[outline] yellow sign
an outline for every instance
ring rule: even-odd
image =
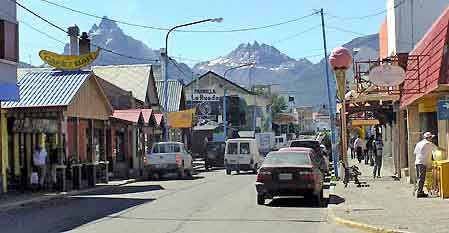
[[[168,124],[170,128],[191,128],[193,123],[193,119],[196,112],[196,108],[192,108],[187,110],[175,112],[169,112],[168,115]]]
[[[357,126],[372,125],[376,125],[380,124],[379,120],[375,119],[370,119],[372,120],[352,120],[352,126]]]
[[[72,56],[62,55],[48,51],[42,49],[39,53],[40,58],[45,62],[50,65],[58,69],[65,70],[74,70],[79,69],[88,65],[92,63],[98,56],[100,52],[100,48],[97,48],[97,50],[93,52],[87,54],[76,56]]]

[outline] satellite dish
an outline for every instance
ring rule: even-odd
[[[371,69],[369,75],[369,81],[378,86],[387,87],[396,86],[404,82],[405,78],[405,72],[403,68],[399,66],[387,64],[382,64]]]

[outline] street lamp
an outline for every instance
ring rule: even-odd
[[[341,120],[341,136],[342,162],[347,166],[347,142],[346,108],[345,93],[346,95],[346,70],[351,66],[352,62],[352,55],[351,51],[347,49],[342,47],[338,47],[333,50],[329,58],[329,63],[330,63],[335,74],[337,85],[337,96],[340,100],[342,105],[340,112]]]
[[[164,81],[164,109],[165,126],[164,124],[165,132],[165,141],[169,141],[168,119],[168,77],[167,73],[168,57],[168,39],[171,32],[179,28],[207,22],[215,22],[219,23],[223,21],[223,18],[209,18],[211,19],[206,19],[192,22],[175,26],[168,30],[168,31],[165,38],[165,48],[161,48],[160,53],[161,51],[161,69],[162,77]]]

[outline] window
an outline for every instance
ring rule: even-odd
[[[9,22],[4,20],[0,20],[0,59],[4,59],[9,61],[18,62],[18,52],[18,25],[15,23]]]
[[[229,143],[228,145],[228,149],[227,153],[230,154],[238,154],[238,144],[236,143]]]
[[[240,154],[250,154],[250,147],[249,143],[240,143]]]
[[[161,144],[156,144],[153,149],[153,153],[174,153],[181,152],[182,149],[181,148],[179,144],[168,144],[165,143]]]
[[[312,164],[310,158],[308,154],[304,152],[273,152],[268,154],[264,162],[264,164],[278,165],[310,165]]]

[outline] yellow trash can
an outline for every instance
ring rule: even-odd
[[[439,171],[439,180],[440,192],[440,197],[445,198],[449,198],[449,160],[443,160],[439,161],[435,161],[436,164]]]

